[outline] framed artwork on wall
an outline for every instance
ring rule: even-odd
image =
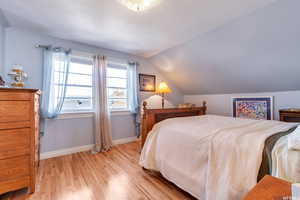
[[[232,105],[233,117],[245,118],[258,119],[272,120],[273,118],[273,99],[272,95],[267,97],[232,97]]]
[[[143,74],[139,74],[139,81],[140,91],[147,92],[155,92],[156,90],[156,76],[154,75]]]

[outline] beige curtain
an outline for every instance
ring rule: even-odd
[[[110,114],[107,97],[106,74],[107,69],[107,65],[106,58],[102,56],[94,56],[95,74],[95,115],[94,128],[95,144],[94,153],[99,152],[108,151],[112,146],[111,125],[110,118]]]

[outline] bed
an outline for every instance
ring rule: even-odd
[[[202,107],[186,109],[187,110],[156,109],[152,110],[147,108],[145,102],[142,126],[142,140],[142,148],[140,160],[140,164],[144,169],[160,172],[163,177],[172,182],[198,199],[215,200],[241,200],[251,188],[256,184],[258,179],[269,173],[271,167],[270,156],[272,148],[279,138],[292,132],[298,124],[275,121],[243,119],[213,115],[206,115],[206,103],[204,102]]]

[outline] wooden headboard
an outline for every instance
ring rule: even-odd
[[[205,115],[207,107],[206,106],[206,102],[204,101],[202,107],[182,108],[177,108],[157,109],[148,109],[147,106],[147,102],[143,102],[143,113],[142,122],[141,143],[141,147],[143,148],[146,139],[148,134],[152,129],[155,124],[166,119],[179,117],[196,116],[201,115]]]

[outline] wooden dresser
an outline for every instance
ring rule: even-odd
[[[39,155],[39,95],[39,91],[32,89],[20,89],[0,88],[0,194],[27,187],[29,193],[33,193],[35,190],[35,184]]]

